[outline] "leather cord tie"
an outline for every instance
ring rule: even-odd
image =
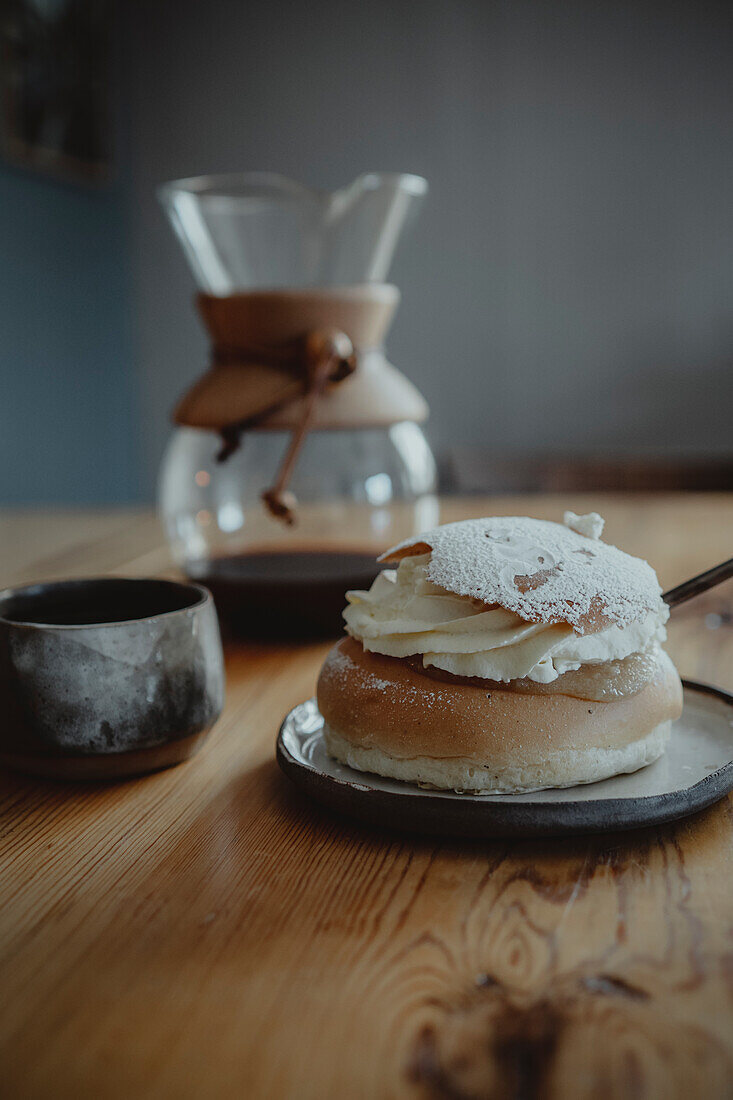
[[[214,353],[214,365],[224,365],[235,361],[245,367],[248,362],[268,363],[291,370],[304,376],[304,388],[300,396],[304,398],[303,412],[299,423],[292,434],[290,442],[273,485],[262,493],[262,498],[271,515],[289,525],[295,524],[297,500],[288,487],[300,451],[312,424],[317,402],[329,385],[337,383],[352,374],[356,367],[356,355],[350,338],[338,329],[312,330],[303,337],[279,346],[231,350],[217,346]],[[255,416],[221,430],[223,445],[216,459],[223,462],[238,448],[242,431],[255,425],[276,410],[274,406]]]

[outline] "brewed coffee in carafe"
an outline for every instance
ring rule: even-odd
[[[376,557],[391,545],[437,522],[435,461],[419,425],[428,409],[417,389],[384,357],[383,340],[399,300],[398,288],[384,281],[403,223],[427,187],[419,177],[367,175],[336,193],[316,192],[276,176],[246,175],[181,181],[162,187],[160,195],[199,284],[198,308],[212,343],[210,368],[181,398],[173,415],[178,426],[165,455],[160,478],[160,508],[173,553],[188,574],[211,587],[224,623],[238,634],[282,639],[338,635],[346,589],[368,587],[378,572]]]

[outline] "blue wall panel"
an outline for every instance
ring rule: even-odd
[[[138,495],[137,450],[134,427],[134,375],[132,362],[122,196],[113,188],[96,189],[66,184],[0,165],[0,503],[90,503],[132,500]]]

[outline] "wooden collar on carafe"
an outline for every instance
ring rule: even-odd
[[[396,288],[376,283],[361,287],[303,290],[255,291],[226,296],[199,294],[196,303],[212,341],[211,370],[181,399],[174,417],[178,424],[219,431],[224,443],[216,459],[223,462],[238,449],[242,432],[262,425],[271,415],[298,403],[298,418],[274,484],[261,495],[271,514],[291,525],[295,520],[295,498],[288,488],[300,450],[311,427],[319,398],[358,369],[360,350],[379,345],[399,299]]]

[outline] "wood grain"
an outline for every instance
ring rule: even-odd
[[[534,1098],[723,1097],[733,1095],[733,809],[730,799],[684,823],[648,832],[565,841],[457,844],[369,831],[330,816],[303,800],[278,772],[273,760],[274,737],[283,712],[311,693],[324,647],[227,646],[228,700],[224,716],[201,755],[175,770],[117,786],[58,785],[0,775],[0,1094],[4,1097],[469,1097]],[[733,538],[733,497],[527,498],[453,502],[444,516],[527,513],[555,519],[563,507],[599,509],[608,518],[607,537],[655,563],[665,588],[730,555]],[[155,520],[144,512],[5,516],[0,523],[0,581],[7,584],[62,575],[161,572],[170,568]],[[670,629],[670,649],[683,673],[733,688],[733,585],[729,583],[680,608]]]

